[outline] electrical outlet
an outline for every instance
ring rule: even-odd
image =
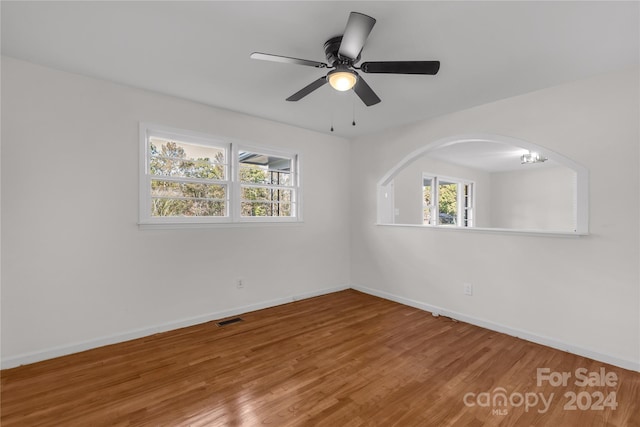
[[[473,295],[473,288],[472,284],[468,283],[464,283],[464,295],[471,296]]]
[[[243,289],[245,284],[243,279],[237,279],[236,284],[236,288],[239,289]]]

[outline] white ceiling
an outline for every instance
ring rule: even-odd
[[[473,140],[475,141],[463,142],[444,146],[429,152],[428,156],[435,159],[487,172],[495,172],[518,171],[545,168],[556,166],[561,166],[561,164],[551,159],[541,163],[521,165],[521,155],[529,152],[529,150],[504,143],[495,141],[487,141]],[[547,156],[542,152],[543,157]]]
[[[84,74],[327,133],[333,116],[335,134],[349,138],[366,134],[601,73],[639,63],[638,2],[345,2],[149,2],[21,2],[1,1],[2,54],[77,73]],[[438,76],[386,75],[364,75],[383,102],[368,108],[355,99],[356,126],[351,126],[354,103],[353,92],[337,93],[327,85],[298,102],[288,102],[284,99],[324,74],[316,68],[252,60],[249,53],[257,51],[325,62],[323,43],[332,36],[342,34],[350,10],[371,15],[378,20],[362,53],[363,61],[394,60],[441,60]]]

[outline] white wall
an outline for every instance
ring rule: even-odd
[[[504,330],[617,364],[640,369],[639,213],[638,174],[639,139],[638,68],[546,89],[358,139],[352,143],[352,165],[351,174],[352,286],[422,306],[438,307],[477,323]],[[427,143],[456,135],[473,133],[506,135],[547,147],[587,167],[590,172],[590,235],[581,237],[557,237],[490,233],[425,227],[376,226],[376,183],[407,155]],[[463,282],[474,284],[474,296],[463,296]]]
[[[505,172],[496,172],[491,174],[490,179],[492,191],[491,196],[491,227],[498,228],[529,230],[575,231],[576,227],[575,213],[576,197],[576,172],[566,167],[562,166],[535,168],[536,165],[524,165],[530,169]]]
[[[255,307],[350,284],[348,201],[348,141],[199,104],[58,71],[2,57],[2,357],[5,366],[144,334],[163,325],[165,329],[183,320],[230,312],[239,307]],[[299,150],[303,157],[304,223],[299,225],[177,230],[139,230],[138,225],[138,125],[140,121],[241,139],[253,144]],[[238,276],[245,280],[245,290],[234,289]],[[326,174],[328,164],[333,172]]]
[[[395,224],[423,224],[422,204],[423,196],[422,177],[424,173],[473,181],[476,185],[475,190],[475,218],[477,227],[490,227],[490,219],[491,192],[490,183],[490,173],[458,165],[431,158],[426,155],[417,159],[398,173],[394,179],[394,204],[400,214],[395,217]]]
[[[127,337],[244,307],[255,307],[346,285],[458,313],[467,319],[543,338],[618,364],[640,368],[639,216],[638,175],[638,69],[552,88],[362,138],[348,144],[344,140],[219,109],[2,58],[2,248],[2,357],[4,366]],[[500,134],[525,139],[563,154],[591,169],[591,235],[578,238],[498,234],[420,227],[376,226],[376,183],[388,170],[420,145],[449,136],[476,132]],[[138,121],[146,121],[278,147],[299,149],[304,157],[304,225],[184,230],[138,230]],[[462,296],[462,282],[474,284],[474,297]],[[235,290],[235,278],[244,277],[247,289]],[[332,174],[326,175],[326,164],[332,165]],[[351,192],[342,189],[349,182]]]

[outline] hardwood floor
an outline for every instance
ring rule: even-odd
[[[221,327],[208,323],[1,372],[1,426],[324,426],[640,426],[640,374],[448,319],[382,299],[349,290],[242,315],[245,321]],[[617,376],[616,386],[576,386],[578,368],[594,372]],[[564,372],[571,373],[566,386],[537,385],[537,368],[548,368],[552,379]],[[576,393],[576,410],[564,409],[571,401],[570,392]],[[500,400],[498,386],[503,388],[508,401]],[[610,407],[612,392],[618,405],[615,410]],[[606,404],[603,410],[591,406],[599,401]]]

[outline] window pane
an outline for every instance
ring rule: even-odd
[[[258,201],[252,202],[241,202],[241,215],[244,217],[288,217],[292,216],[292,204],[288,202],[279,203],[275,202],[262,202]]]
[[[432,178],[423,178],[423,223],[427,224],[431,224],[432,218],[432,214],[431,214],[433,206],[432,194],[433,194],[432,182]]]
[[[180,216],[184,217],[209,216],[221,217],[226,215],[226,203],[223,201],[217,201],[197,199],[180,199],[158,198],[152,198],[151,215],[154,217],[171,217]]]
[[[290,202],[292,199],[292,190],[288,190],[260,187],[241,187],[241,197],[243,201],[285,201]]]
[[[239,160],[240,166],[239,170],[240,182],[279,185],[293,185],[291,173],[292,169],[292,159],[265,155],[249,152],[239,151]]]
[[[226,200],[226,186],[222,185],[212,184],[188,183],[168,181],[151,180],[151,193],[152,197],[175,198],[189,198]]]
[[[150,151],[150,156],[149,171],[151,175],[164,176],[189,177],[208,179],[225,180],[225,150],[222,148],[203,146],[176,141],[167,140],[153,137],[149,137]]]
[[[469,227],[473,225],[472,220],[472,197],[471,193],[472,189],[472,184],[463,184],[463,202],[464,206],[462,208],[463,226]]]
[[[292,216],[291,208],[293,195],[293,190],[264,187],[255,187],[241,186],[241,215],[244,217],[250,216],[273,217]]]
[[[240,165],[240,181],[246,183],[268,184],[277,185],[291,185],[291,174],[288,172],[274,171],[270,171],[261,166],[253,165]]]
[[[457,191],[458,187],[457,183],[453,183],[444,181],[440,181],[438,186],[439,198],[439,215],[438,219],[440,224],[445,225],[456,225],[457,213]]]

